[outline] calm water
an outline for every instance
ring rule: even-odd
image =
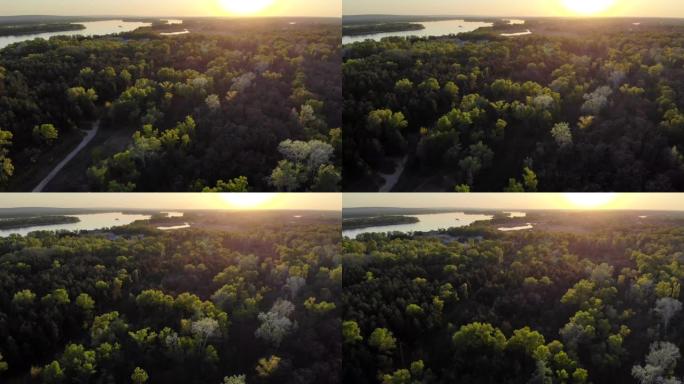
[[[184,213],[182,212],[170,211],[164,211],[159,213],[164,214],[168,217],[171,218],[179,217],[183,217],[184,215]]]
[[[132,31],[138,28],[151,26],[151,23],[137,22],[125,22],[121,20],[109,20],[105,21],[85,22],[75,23],[84,25],[87,29],[72,31],[50,32],[16,36],[6,36],[0,37],[0,49],[12,44],[37,38],[48,39],[55,36],[76,36],[81,35],[85,36],[106,35]]]
[[[0,237],[6,237],[12,234],[20,234],[22,236],[34,231],[55,231],[64,230],[69,231],[92,230],[108,228],[130,224],[138,220],[146,220],[151,218],[151,215],[131,214],[127,214],[119,212],[113,212],[111,213],[83,214],[84,215],[65,215],[79,218],[81,222],[74,223],[28,227],[15,229],[0,230]]]
[[[163,226],[157,227],[158,230],[167,231],[171,230],[175,230],[189,228],[192,226],[188,223],[184,223],[183,225],[169,226]]]
[[[528,223],[528,224],[524,226],[506,227],[501,227],[497,229],[500,231],[507,232],[514,231],[518,231],[532,229],[534,228],[532,224]]]
[[[188,34],[191,32],[185,28],[184,31],[170,32],[161,32],[160,35],[165,36],[172,36]]]
[[[468,214],[460,212],[454,212],[450,213],[431,214],[421,215],[407,215],[405,216],[417,217],[420,221],[417,223],[386,226],[381,226],[364,228],[347,230],[343,231],[343,235],[351,238],[355,238],[359,235],[365,233],[392,232],[396,231],[401,232],[429,231],[454,227],[465,227],[477,221],[486,220],[490,220],[494,217],[490,215],[472,214]]]
[[[513,33],[502,33],[501,36],[508,37],[514,37],[518,36],[531,35],[532,33],[528,28],[526,31]]]
[[[425,22],[417,22],[425,27],[425,29],[416,31],[393,32],[354,36],[343,36],[343,44],[347,44],[351,43],[364,41],[370,39],[378,41],[385,37],[396,36],[403,36],[401,37],[414,36],[424,37],[431,36],[439,36],[469,32],[474,31],[482,27],[490,27],[494,24],[485,22],[476,22],[460,20],[449,20],[445,21]]]

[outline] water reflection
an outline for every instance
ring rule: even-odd
[[[127,225],[139,220],[147,220],[151,218],[151,215],[120,213],[122,212],[114,212],[110,213],[85,214],[79,215],[64,215],[81,219],[76,223],[57,224],[53,225],[34,226],[22,228],[0,230],[0,237],[7,237],[13,234],[18,234],[23,236],[35,231],[68,231],[95,230]]]
[[[479,214],[469,214],[461,212],[418,215],[405,215],[418,218],[420,221],[416,223],[382,226],[344,230],[342,235],[351,238],[355,238],[359,235],[364,233],[401,232],[413,232],[420,231],[424,232],[455,227],[465,227],[477,221],[487,220],[491,220],[494,216]]]
[[[424,37],[431,36],[439,36],[462,33],[471,32],[483,27],[492,27],[494,23],[482,22],[476,22],[461,20],[449,20],[445,21],[425,22],[416,22],[426,28],[422,30],[410,31],[392,32],[354,36],[343,36],[343,44],[347,44],[351,43],[364,41],[368,39],[379,41],[383,38],[393,36],[407,37],[412,36]]]
[[[152,25],[151,23],[141,22],[129,22],[121,20],[104,20],[106,21],[83,22],[78,22],[73,24],[80,24],[86,27],[85,29],[71,31],[49,32],[26,35],[10,36],[4,36],[0,37],[0,49],[12,44],[39,38],[48,39],[55,36],[93,36],[113,34],[133,31],[141,27],[148,27]]]

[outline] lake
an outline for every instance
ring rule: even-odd
[[[139,220],[147,220],[151,218],[151,215],[133,214],[129,214],[118,212],[110,213],[85,214],[79,215],[64,215],[81,219],[79,223],[73,223],[27,227],[14,229],[0,230],[0,237],[7,237],[13,234],[26,235],[31,232],[38,231],[59,231],[63,230],[68,231],[95,230],[127,225]]]
[[[498,230],[503,232],[518,231],[526,230],[534,228],[532,224],[529,223],[524,226],[506,227],[499,227]]]
[[[188,223],[184,223],[183,225],[169,226],[160,226],[156,228],[159,230],[166,231],[182,229],[191,228],[191,225]]]
[[[465,227],[477,221],[486,220],[491,220],[494,216],[479,214],[468,214],[461,212],[452,212],[450,213],[431,214],[419,215],[404,215],[418,218],[420,221],[416,223],[362,228],[346,230],[343,231],[343,236],[351,238],[355,238],[359,235],[365,233],[392,232],[400,232],[431,231],[441,229],[445,229],[453,227]]]
[[[120,20],[108,20],[104,21],[84,22],[78,22],[73,24],[83,24],[87,29],[72,31],[51,32],[14,36],[4,36],[0,37],[0,49],[4,48],[8,45],[37,38],[48,39],[55,36],[79,36],[77,35],[88,36],[105,35],[125,32],[129,32],[141,27],[148,27],[152,25],[151,23],[139,22],[127,22]],[[175,22],[176,20],[169,20]]]
[[[179,217],[183,217],[184,215],[184,213],[183,212],[171,211],[164,211],[159,213],[164,214],[168,217],[171,218]]]
[[[439,36],[469,32],[471,32],[483,27],[492,27],[493,23],[483,22],[478,22],[459,20],[449,20],[445,21],[423,22],[415,22],[423,25],[426,29],[415,31],[389,32],[366,35],[350,36],[343,36],[343,44],[347,44],[364,41],[370,39],[378,41],[385,37],[398,36],[404,37],[413,36],[423,37],[432,36]]]

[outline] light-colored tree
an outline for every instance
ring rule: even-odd
[[[286,281],[286,287],[290,294],[290,296],[293,300],[297,295],[297,294],[306,284],[306,280],[299,276],[289,276]]]
[[[207,96],[205,100],[205,102],[208,108],[212,111],[216,111],[220,109],[221,108],[221,104],[219,96],[215,94],[210,94],[212,95]]]
[[[642,366],[638,365],[633,366],[632,371],[632,376],[641,384],[682,383],[679,379],[673,377],[674,371],[681,355],[678,347],[670,342],[659,342],[651,343],[649,352],[646,358],[646,364]]]
[[[199,320],[192,322],[191,328],[191,332],[197,337],[201,340],[201,346],[203,349],[207,340],[211,337],[218,336],[220,333],[219,328],[220,326],[218,321],[212,318],[206,317]]]
[[[608,104],[609,98],[613,92],[609,86],[602,86],[597,88],[594,92],[584,95],[585,103],[582,105],[581,110],[584,114],[597,116]]]
[[[261,324],[257,330],[254,335],[278,346],[286,336],[296,329],[297,324],[289,318],[295,309],[294,304],[286,300],[278,300],[267,313],[260,312],[257,317]]]
[[[551,130],[551,134],[558,146],[562,148],[570,146],[573,144],[573,138],[572,133],[570,127],[568,123],[563,122],[555,124]]]
[[[246,375],[235,375],[228,377],[224,377],[223,382],[222,384],[246,384]]]
[[[670,321],[676,314],[682,310],[682,303],[678,300],[674,299],[670,297],[664,297],[657,300],[655,309],[654,310],[660,317],[663,323],[664,330],[667,330]]]

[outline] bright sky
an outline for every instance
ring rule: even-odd
[[[40,193],[36,194],[24,193],[2,193],[0,197],[0,208],[33,207],[68,208],[100,208],[177,210],[194,209],[271,209],[278,210],[282,209],[305,210],[330,210],[337,211],[341,210],[341,194],[329,193],[284,193],[280,194],[272,193],[245,193],[223,194],[199,193],[194,194],[164,193],[131,194],[113,193],[95,193],[91,194],[77,193]]]
[[[630,194],[600,194],[540,193],[533,194],[515,193],[504,194],[500,193],[414,193],[393,193],[389,194],[371,193],[358,193],[354,194],[345,194],[343,198],[343,208],[362,207],[433,208],[450,208],[501,209],[519,210],[532,209],[602,209],[655,210],[684,211],[684,197],[680,194],[644,194],[640,193]]]
[[[467,15],[490,16],[581,16],[586,15],[609,16],[662,17],[684,17],[684,2],[679,0],[529,0],[372,0],[343,0],[343,15],[372,14],[417,15]]]
[[[264,16],[296,16],[341,17],[342,0],[196,0],[192,1],[186,0],[58,0],[0,0],[0,16],[19,15],[64,15],[68,16],[85,15],[109,15],[179,17],[208,16],[243,16],[247,15]]]

